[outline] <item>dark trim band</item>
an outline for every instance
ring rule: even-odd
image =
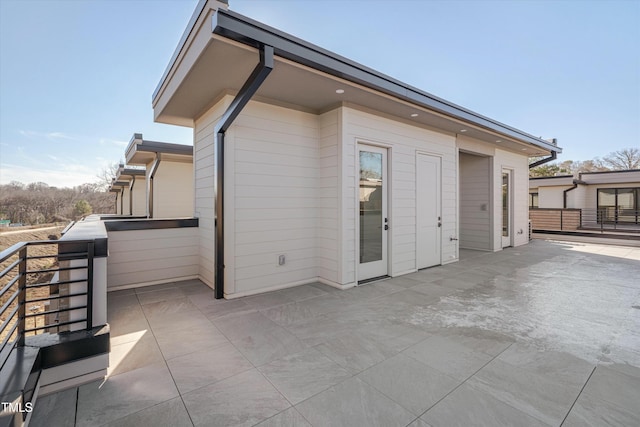
[[[104,223],[107,231],[123,231],[140,230],[163,229],[181,228],[198,227],[199,222],[198,218],[185,218],[183,219],[152,219],[130,220],[105,220]]]

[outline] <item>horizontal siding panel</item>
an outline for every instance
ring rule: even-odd
[[[123,273],[113,273],[108,276],[108,288],[112,287],[128,285],[133,285],[156,281],[175,279],[183,277],[194,276],[198,274],[198,267],[197,263],[192,265],[188,265],[176,267],[162,268],[146,271],[142,271]]]
[[[255,244],[259,243],[278,242],[287,241],[291,239],[308,239],[311,241],[315,240],[316,232],[315,227],[309,228],[275,230],[269,230],[246,232],[236,232],[235,237],[235,241],[237,245],[254,243]]]
[[[274,252],[283,253],[290,251],[315,248],[315,239],[292,239],[276,242],[244,244],[240,244],[236,245],[236,257],[243,256],[250,256],[263,253],[270,253]]]

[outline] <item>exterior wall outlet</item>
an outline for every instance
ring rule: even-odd
[[[281,266],[285,264],[285,255],[283,254],[279,255],[278,256],[278,265]]]

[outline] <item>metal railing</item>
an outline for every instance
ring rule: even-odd
[[[13,348],[23,346],[27,336],[45,333],[61,333],[93,327],[93,288],[94,240],[76,240],[63,242],[73,244],[74,252],[59,251],[63,243],[56,240],[20,242],[0,253],[0,345],[0,367],[2,367]],[[41,264],[34,268],[34,264]]]
[[[625,209],[614,207],[606,207],[608,208],[588,209],[582,209],[582,214],[580,227],[583,229],[596,229],[602,231],[606,230],[629,231],[640,231],[640,210],[629,209]]]

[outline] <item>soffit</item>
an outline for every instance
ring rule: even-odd
[[[465,129],[464,135],[486,142],[503,149],[531,156],[549,154],[543,148],[519,141],[493,131],[459,120],[395,97],[311,68],[277,56],[274,68],[253,99],[317,114],[328,111],[341,105],[351,106],[384,115],[406,123],[455,134]],[[156,107],[156,120],[165,123],[193,126],[193,122],[226,93],[237,93],[249,76],[259,60],[258,50],[217,35],[212,35],[211,39],[174,92],[162,94],[167,98],[162,107]],[[344,90],[343,94],[335,93],[338,89]]]

